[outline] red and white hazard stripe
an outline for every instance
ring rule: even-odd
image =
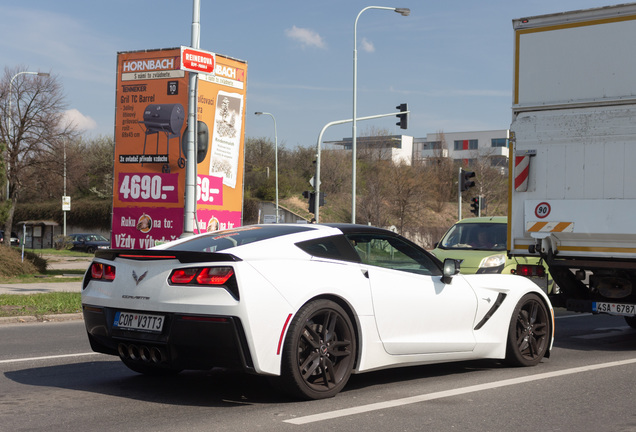
[[[528,187],[529,170],[530,160],[530,155],[526,155],[522,156],[515,156],[515,176],[514,181],[515,191],[519,192],[523,192],[527,191]]]
[[[526,222],[526,231],[531,232],[573,232],[574,224],[573,222],[536,222]]]

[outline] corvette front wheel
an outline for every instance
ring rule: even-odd
[[[297,313],[290,326],[285,340],[281,368],[281,380],[284,390],[296,397],[304,399],[321,399],[335,396],[346,384],[351,374],[355,359],[356,349],[355,334],[352,323],[347,313],[335,302],[327,300],[314,300],[303,306]]]
[[[515,366],[533,366],[539,363],[543,358],[546,353],[549,346],[550,336],[550,325],[549,314],[545,305],[541,299],[535,294],[530,293],[521,298],[514,311],[510,323],[507,344],[506,361]]]

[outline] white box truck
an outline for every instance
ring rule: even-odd
[[[547,263],[558,288],[552,297],[555,306],[561,306],[573,311],[623,315],[633,328],[636,323],[636,3],[514,19],[514,77],[509,169],[508,250],[511,256],[541,256]]]

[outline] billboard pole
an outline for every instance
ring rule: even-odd
[[[182,237],[191,236],[194,232],[194,222],[196,215],[196,176],[197,162],[195,152],[195,139],[197,132],[196,104],[197,82],[197,73],[193,72],[189,72],[189,89],[187,141],[186,150],[186,167],[185,190],[184,213],[184,227]],[[193,13],[191,33],[191,46],[196,49],[200,49],[200,0],[193,0]]]

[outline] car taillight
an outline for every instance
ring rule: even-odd
[[[216,267],[201,267],[177,269],[173,270],[169,276],[168,281],[171,285],[190,286],[213,286],[225,289],[238,301],[240,297],[237,281],[233,267],[227,266],[218,266]]]
[[[188,284],[194,279],[197,274],[199,269],[193,268],[188,269],[179,269],[173,271],[170,277],[170,282],[174,284]]]
[[[545,277],[545,268],[540,265],[535,265],[519,264],[516,269],[515,274],[527,277]]]
[[[93,263],[91,266],[91,277],[94,279],[101,279],[103,275],[103,264],[99,263]]]
[[[197,277],[197,281],[199,284],[212,285],[221,285],[225,284],[230,277],[234,274],[232,267],[213,267],[211,268],[203,268]]]
[[[115,266],[99,263],[93,262],[90,267],[92,280],[93,279],[109,281],[113,281],[116,275],[116,271]]]
[[[104,273],[103,278],[106,280],[111,281],[115,279],[116,273],[115,267],[111,265],[105,265],[104,268]]]
[[[196,268],[178,269],[173,271],[169,279],[172,284],[187,284],[210,285],[224,285],[232,276],[234,272],[232,267],[206,267],[202,268]]]

